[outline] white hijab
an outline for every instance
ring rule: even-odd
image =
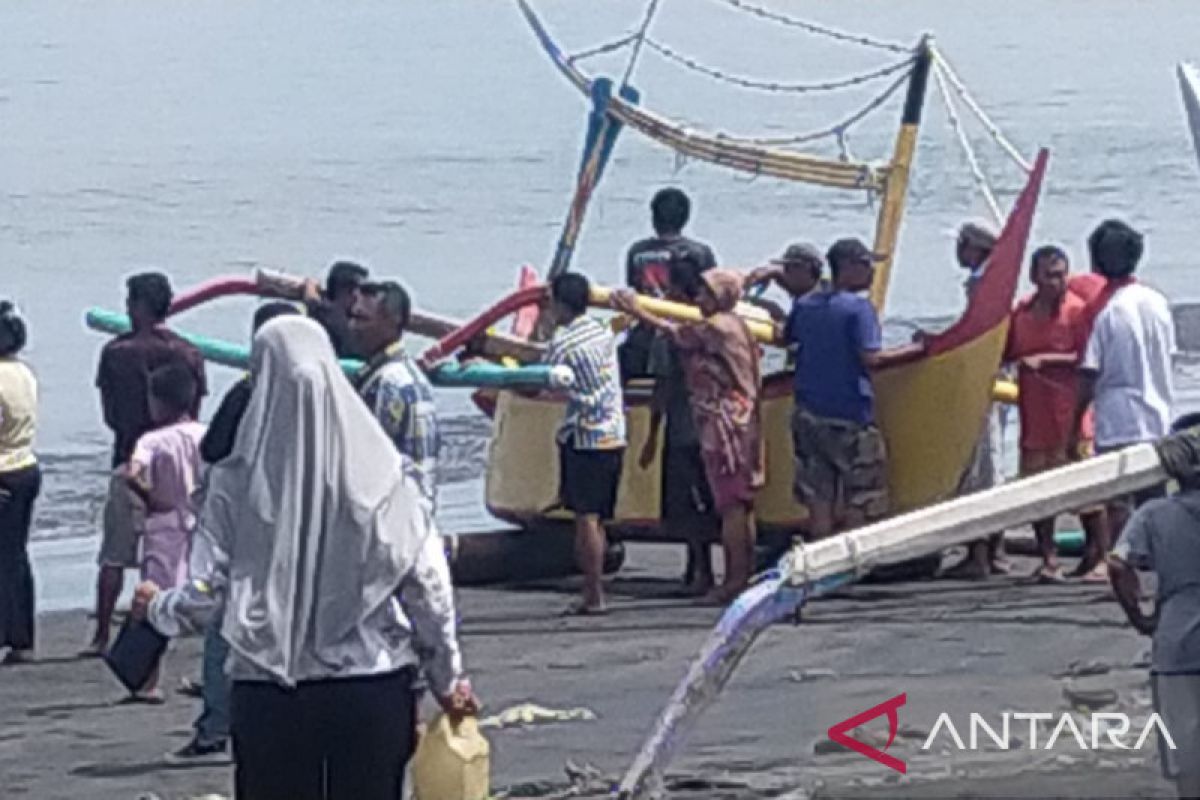
[[[398,453],[342,372],[327,335],[317,324],[300,317],[283,317],[266,324],[254,338],[252,356],[253,392],[230,456],[213,467],[199,524],[214,541],[224,543],[229,556],[229,580],[223,633],[238,654],[287,685],[294,684],[301,655],[335,666],[337,646],[393,597],[434,527],[409,461]]]

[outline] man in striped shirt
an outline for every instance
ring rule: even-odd
[[[553,316],[558,326],[544,358],[547,364],[568,366],[576,378],[569,391],[565,416],[557,436],[560,455],[560,497],[565,507],[576,515],[576,554],[584,580],[582,600],[567,610],[574,614],[601,614],[606,610],[601,582],[606,541],[602,521],[613,517],[626,443],[626,425],[615,338],[608,328],[586,315],[590,288],[587,278],[569,273],[556,278],[551,287]]]
[[[356,353],[368,360],[354,381],[357,389],[400,453],[408,457],[431,509],[436,507],[437,463],[440,446],[439,428],[432,389],[423,372],[403,348],[402,337],[410,319],[411,303],[408,293],[399,285],[390,281],[363,284],[351,311],[350,332]]]

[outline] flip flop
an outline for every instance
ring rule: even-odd
[[[119,705],[142,705],[157,706],[165,704],[165,697],[161,692],[156,690],[156,692],[132,694],[119,701]]]
[[[1042,585],[1061,585],[1069,583],[1061,568],[1055,571],[1048,571],[1043,568],[1038,570],[1033,577],[1035,582]]]
[[[590,606],[581,601],[577,601],[567,606],[560,615],[564,617],[587,616],[606,616],[609,609],[605,606]]]

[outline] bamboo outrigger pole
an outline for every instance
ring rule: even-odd
[[[915,152],[932,58],[932,36],[926,35],[920,41],[914,66],[910,78],[900,127],[878,217],[874,251],[884,257],[877,265],[869,296],[871,303],[882,314],[885,305],[900,227],[904,213],[910,172]]]

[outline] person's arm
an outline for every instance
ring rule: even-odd
[[[107,427],[115,432],[117,427],[116,418],[111,391],[109,389],[109,357],[107,348],[102,351],[97,373],[96,386],[100,393],[103,419]]]
[[[614,290],[611,295],[610,304],[613,309],[626,314],[651,328],[659,331],[673,339],[677,339],[680,325],[671,321],[659,317],[640,307],[635,293],[630,290]]]
[[[1049,352],[1030,355],[1018,360],[1021,365],[1033,371],[1037,371],[1059,367],[1076,367],[1080,361],[1077,353],[1067,353]]]
[[[762,284],[767,284],[774,283],[778,285],[783,275],[783,267],[780,265],[765,265],[753,269],[748,272],[744,279],[744,284],[747,289]]]
[[[450,572],[440,537],[436,531],[428,535],[413,568],[402,582],[397,595],[413,630],[414,645],[435,695],[448,713],[473,713],[474,708],[465,708],[455,699],[470,698],[472,705],[474,701],[464,675],[462,654],[457,638],[455,608]]]
[[[1154,634],[1157,624],[1156,614],[1147,614],[1143,611],[1140,601],[1141,592],[1140,581],[1136,570],[1116,554],[1110,554],[1108,558],[1108,567],[1110,582],[1117,600],[1130,623],[1140,633],[1149,636]]]
[[[144,618],[163,635],[171,637],[204,629],[223,604],[228,584],[229,568],[229,543],[214,531],[230,529],[228,525],[209,526],[203,514],[194,534],[189,559],[189,581],[182,586],[164,591],[151,581],[142,582],[135,590],[132,611],[135,618]],[[210,502],[205,509],[205,514],[226,513],[228,509]]]
[[[128,487],[149,509],[150,505],[150,494],[152,487],[150,479],[150,473],[149,464],[138,459],[135,452],[135,457],[119,469]]]
[[[1153,523],[1148,508],[1141,508],[1129,520],[1108,557],[1109,577],[1115,596],[1133,627],[1144,635],[1152,635],[1157,625],[1157,607],[1150,615],[1144,612],[1141,605],[1141,589],[1137,569],[1153,570],[1155,566],[1152,535]]]
[[[867,369],[872,371],[884,369],[918,360],[926,354],[926,342],[922,341],[887,350],[873,351],[865,351],[861,353],[862,360]]]
[[[876,312],[864,299],[859,306],[856,316],[856,323],[853,329],[862,364],[869,371],[883,369],[916,360],[925,355],[926,347],[924,338],[911,344],[887,350],[882,350],[882,330]]]
[[[239,383],[229,390],[223,398],[200,444],[200,451],[203,461],[208,464],[214,464],[228,457],[232,451],[240,424],[248,406],[252,391],[252,387],[248,378],[243,378]]]

